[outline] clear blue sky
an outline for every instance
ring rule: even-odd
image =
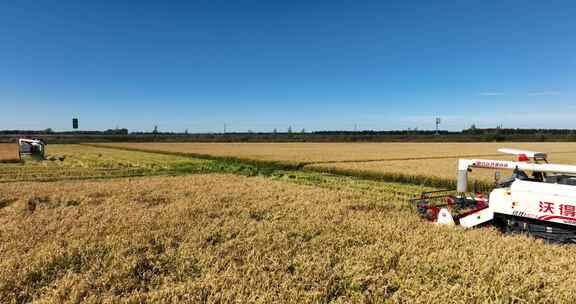
[[[576,3],[572,1],[517,1],[497,0],[475,1],[269,1],[67,1],[18,0],[0,1],[0,129],[70,129],[72,116],[79,115],[82,130],[125,127],[131,130],[151,130],[156,123],[161,130],[200,132],[221,130],[225,122],[232,131],[259,131],[284,130],[291,124],[295,130],[353,129],[356,123],[359,129],[432,129],[435,115],[444,117],[444,129],[459,130],[475,123],[480,126],[576,128]]]

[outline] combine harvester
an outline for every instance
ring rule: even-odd
[[[45,156],[45,144],[43,140],[37,139],[28,139],[22,138],[18,140],[19,158],[22,159],[22,156],[30,156],[34,158],[39,160],[43,160]]]
[[[553,242],[564,243],[576,243],[576,166],[569,165],[549,164],[545,153],[512,149],[499,149],[500,152],[516,155],[519,159],[515,161],[472,159],[460,159],[458,165],[457,190],[426,192],[412,201],[421,215],[439,224],[460,225],[467,228],[488,225],[494,225],[506,233],[524,233]],[[495,175],[495,184],[488,197],[480,193],[468,194],[468,174],[474,168],[505,170],[513,170],[512,176],[501,180],[498,171]]]

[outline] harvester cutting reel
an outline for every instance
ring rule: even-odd
[[[440,190],[436,191],[424,192],[417,198],[411,200],[411,202],[420,215],[427,220],[435,222],[439,224],[452,225],[461,225],[466,227],[470,227],[478,225],[473,217],[467,217],[480,212],[488,207],[488,202],[485,195],[481,193],[471,194],[466,195],[458,194],[456,190]]]

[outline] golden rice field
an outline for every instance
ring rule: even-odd
[[[356,173],[360,174],[365,173],[400,174],[426,176],[433,178],[450,179],[455,179],[458,166],[458,158],[444,158],[440,159],[399,160],[386,161],[362,162],[323,163],[308,165],[306,168],[325,170],[331,169],[336,170],[349,171],[351,174]],[[490,182],[494,181],[494,173],[499,170],[482,169],[474,169],[469,175],[469,179],[485,182]],[[549,161],[562,164],[572,164],[576,165],[576,153],[568,153],[558,152],[549,154]],[[515,158],[507,155],[500,155],[489,157],[478,157],[482,159],[511,160],[515,160]],[[503,177],[513,173],[510,171],[500,171]]]
[[[13,143],[9,144],[4,144],[0,143],[0,163],[3,162],[11,162],[18,161],[19,159],[18,148],[17,144]]]
[[[333,188],[301,185],[257,177],[212,174],[177,177],[153,177],[91,181],[65,181],[46,183],[16,183],[0,184],[0,303],[297,303],[480,303],[538,303],[547,302],[570,303],[576,301],[576,257],[573,246],[560,246],[518,236],[504,236],[491,229],[467,230],[435,226],[421,221],[404,202],[383,198],[370,187],[359,187],[362,181],[344,182]],[[414,186],[395,185],[398,190]]]
[[[328,149],[308,159],[325,159],[305,166],[308,170],[285,171],[274,167],[254,169],[253,165],[214,159],[204,159],[177,154],[209,154],[173,150],[177,155],[132,151],[80,145],[48,145],[46,162],[27,161],[22,164],[0,164],[0,303],[384,303],[536,303],[547,302],[570,303],[576,300],[575,284],[576,256],[572,254],[573,246],[554,245],[522,236],[506,236],[492,228],[464,229],[435,226],[420,219],[407,200],[433,188],[415,185],[384,182],[315,172],[334,166],[361,176],[361,172],[399,172],[451,179],[456,163],[449,153],[469,153],[470,147],[459,151],[442,148],[428,156],[414,156],[402,161],[399,151],[396,158],[349,160],[359,155],[340,155],[342,162],[334,161]],[[549,154],[552,161],[570,163],[575,155],[570,144],[545,144],[531,149],[557,152]],[[286,159],[298,164],[305,158],[303,144],[294,144],[300,159]],[[387,151],[408,149],[389,146]],[[247,176],[216,173],[231,172]]]
[[[497,149],[503,147],[510,147],[535,150],[545,152],[576,152],[576,143],[106,143],[105,146],[123,147],[154,151],[159,151],[228,157],[247,159],[296,163],[312,163],[356,161],[400,160],[430,158],[444,158],[470,156],[492,156],[499,155]]]
[[[430,178],[451,179],[456,179],[458,163],[458,158],[447,158],[445,159],[435,159],[413,160],[365,162],[324,163],[309,165],[306,168],[318,170],[349,172],[351,174],[368,174],[372,173],[387,174],[396,174],[420,176],[425,176]],[[469,179],[485,182],[490,182],[494,180],[495,170],[478,169],[469,174]],[[507,173],[502,172],[503,175]]]
[[[576,164],[576,143],[255,143],[126,143],[120,144],[104,144],[111,147],[135,149],[145,151],[155,151],[196,155],[207,155],[219,157],[234,157],[251,160],[270,161],[303,165],[305,169],[351,175],[366,176],[370,175],[386,179],[397,180],[413,179],[414,182],[437,185],[444,185],[456,179],[458,158],[500,159],[513,160],[513,156],[500,153],[496,149],[504,147],[535,150],[549,153],[549,161],[567,164]],[[494,181],[495,170],[477,169],[470,176],[470,181],[489,183]],[[512,172],[501,172],[502,176],[507,176]]]

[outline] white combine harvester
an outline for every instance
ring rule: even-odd
[[[518,161],[472,159],[459,159],[457,189],[455,194],[449,194],[445,191],[427,192],[413,202],[423,216],[439,224],[460,225],[467,228],[485,225],[493,225],[500,228],[507,233],[525,233],[554,242],[576,243],[576,166],[569,165],[549,164],[545,153],[512,149],[499,149],[500,152],[517,155]],[[495,185],[488,197],[479,193],[469,194],[468,189],[468,172],[475,168],[505,170],[513,170],[512,176],[500,180],[498,171],[495,176]]]
[[[45,153],[45,145],[44,141],[37,139],[28,139],[22,138],[18,140],[19,152],[20,159],[23,156],[30,156],[39,159],[44,159]]]

